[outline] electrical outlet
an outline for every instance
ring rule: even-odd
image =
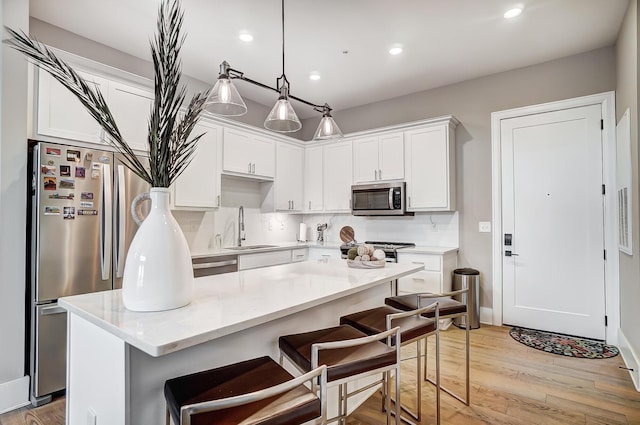
[[[491,222],[479,222],[479,232],[484,233],[490,233],[491,231]]]

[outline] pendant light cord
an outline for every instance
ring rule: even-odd
[[[282,0],[281,4],[282,26],[282,76],[283,76],[285,81],[286,81],[285,70],[285,40],[284,11],[284,0]]]

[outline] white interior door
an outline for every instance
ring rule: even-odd
[[[605,283],[602,170],[601,105],[588,106],[501,120],[503,257],[503,322],[507,324],[599,339],[605,339]],[[507,235],[512,235],[508,246]]]

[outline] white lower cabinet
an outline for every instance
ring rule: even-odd
[[[218,165],[219,146],[222,136],[222,127],[205,121],[201,120],[193,129],[191,137],[195,137],[199,135],[204,134],[200,139],[190,164],[178,178],[173,186],[172,199],[172,209],[200,210],[220,207],[221,180]]]
[[[423,270],[398,280],[398,294],[400,295],[412,293],[423,292],[439,293],[451,291],[452,283],[452,273],[457,264],[457,251],[441,254],[430,254],[410,252],[403,252],[400,249],[397,254],[398,263],[409,264],[418,264],[423,266]]]
[[[295,249],[291,250],[291,262],[297,262],[306,261],[308,258],[309,252],[308,248],[297,248],[299,249]]]
[[[338,246],[332,247],[309,246],[309,260],[335,259],[341,259],[341,252]]]
[[[402,278],[398,279],[398,295],[424,292],[435,293],[451,292],[452,288],[452,273],[457,264],[457,251],[449,252],[442,254],[432,254],[409,252],[403,252],[399,249],[397,259],[398,263],[408,264],[409,263],[423,265],[423,270]],[[451,323],[451,319],[440,320],[440,328],[447,329]],[[429,305],[427,300],[423,306]]]
[[[256,268],[291,263],[291,250],[280,250],[278,251],[272,251],[259,253],[245,254],[239,255],[238,260],[238,269],[239,271]]]

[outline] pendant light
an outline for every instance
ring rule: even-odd
[[[289,95],[290,85],[285,73],[285,37],[284,14],[284,0],[281,1],[282,25],[282,74],[277,80],[277,85],[280,95],[276,103],[267,117],[264,123],[265,128],[273,131],[282,132],[294,132],[300,130],[302,125],[289,101]]]
[[[243,72],[234,69],[224,60],[221,65],[218,78],[206,102],[205,110],[216,115],[231,116],[244,115],[247,111],[247,107],[231,79],[239,79],[247,82],[279,93],[278,99],[263,124],[266,129],[282,133],[299,131],[302,125],[289,100],[293,99],[310,106],[315,110],[322,113],[322,118],[319,126],[315,133],[314,140],[324,140],[342,137],[342,133],[330,114],[331,110],[328,104],[318,105],[297,97],[290,94],[290,84],[285,73],[285,42],[284,19],[284,0],[281,2],[282,42],[282,74],[276,81],[277,89],[246,77]]]
[[[323,115],[318,127],[314,135],[313,140],[322,140],[339,138],[343,137],[343,135],[330,113],[331,109],[328,104],[325,104],[322,109]]]
[[[229,65],[225,60],[220,66],[220,72],[217,80],[205,105],[205,110],[217,115],[232,116],[237,116],[244,115],[247,111],[246,105],[232,81],[229,75]]]

